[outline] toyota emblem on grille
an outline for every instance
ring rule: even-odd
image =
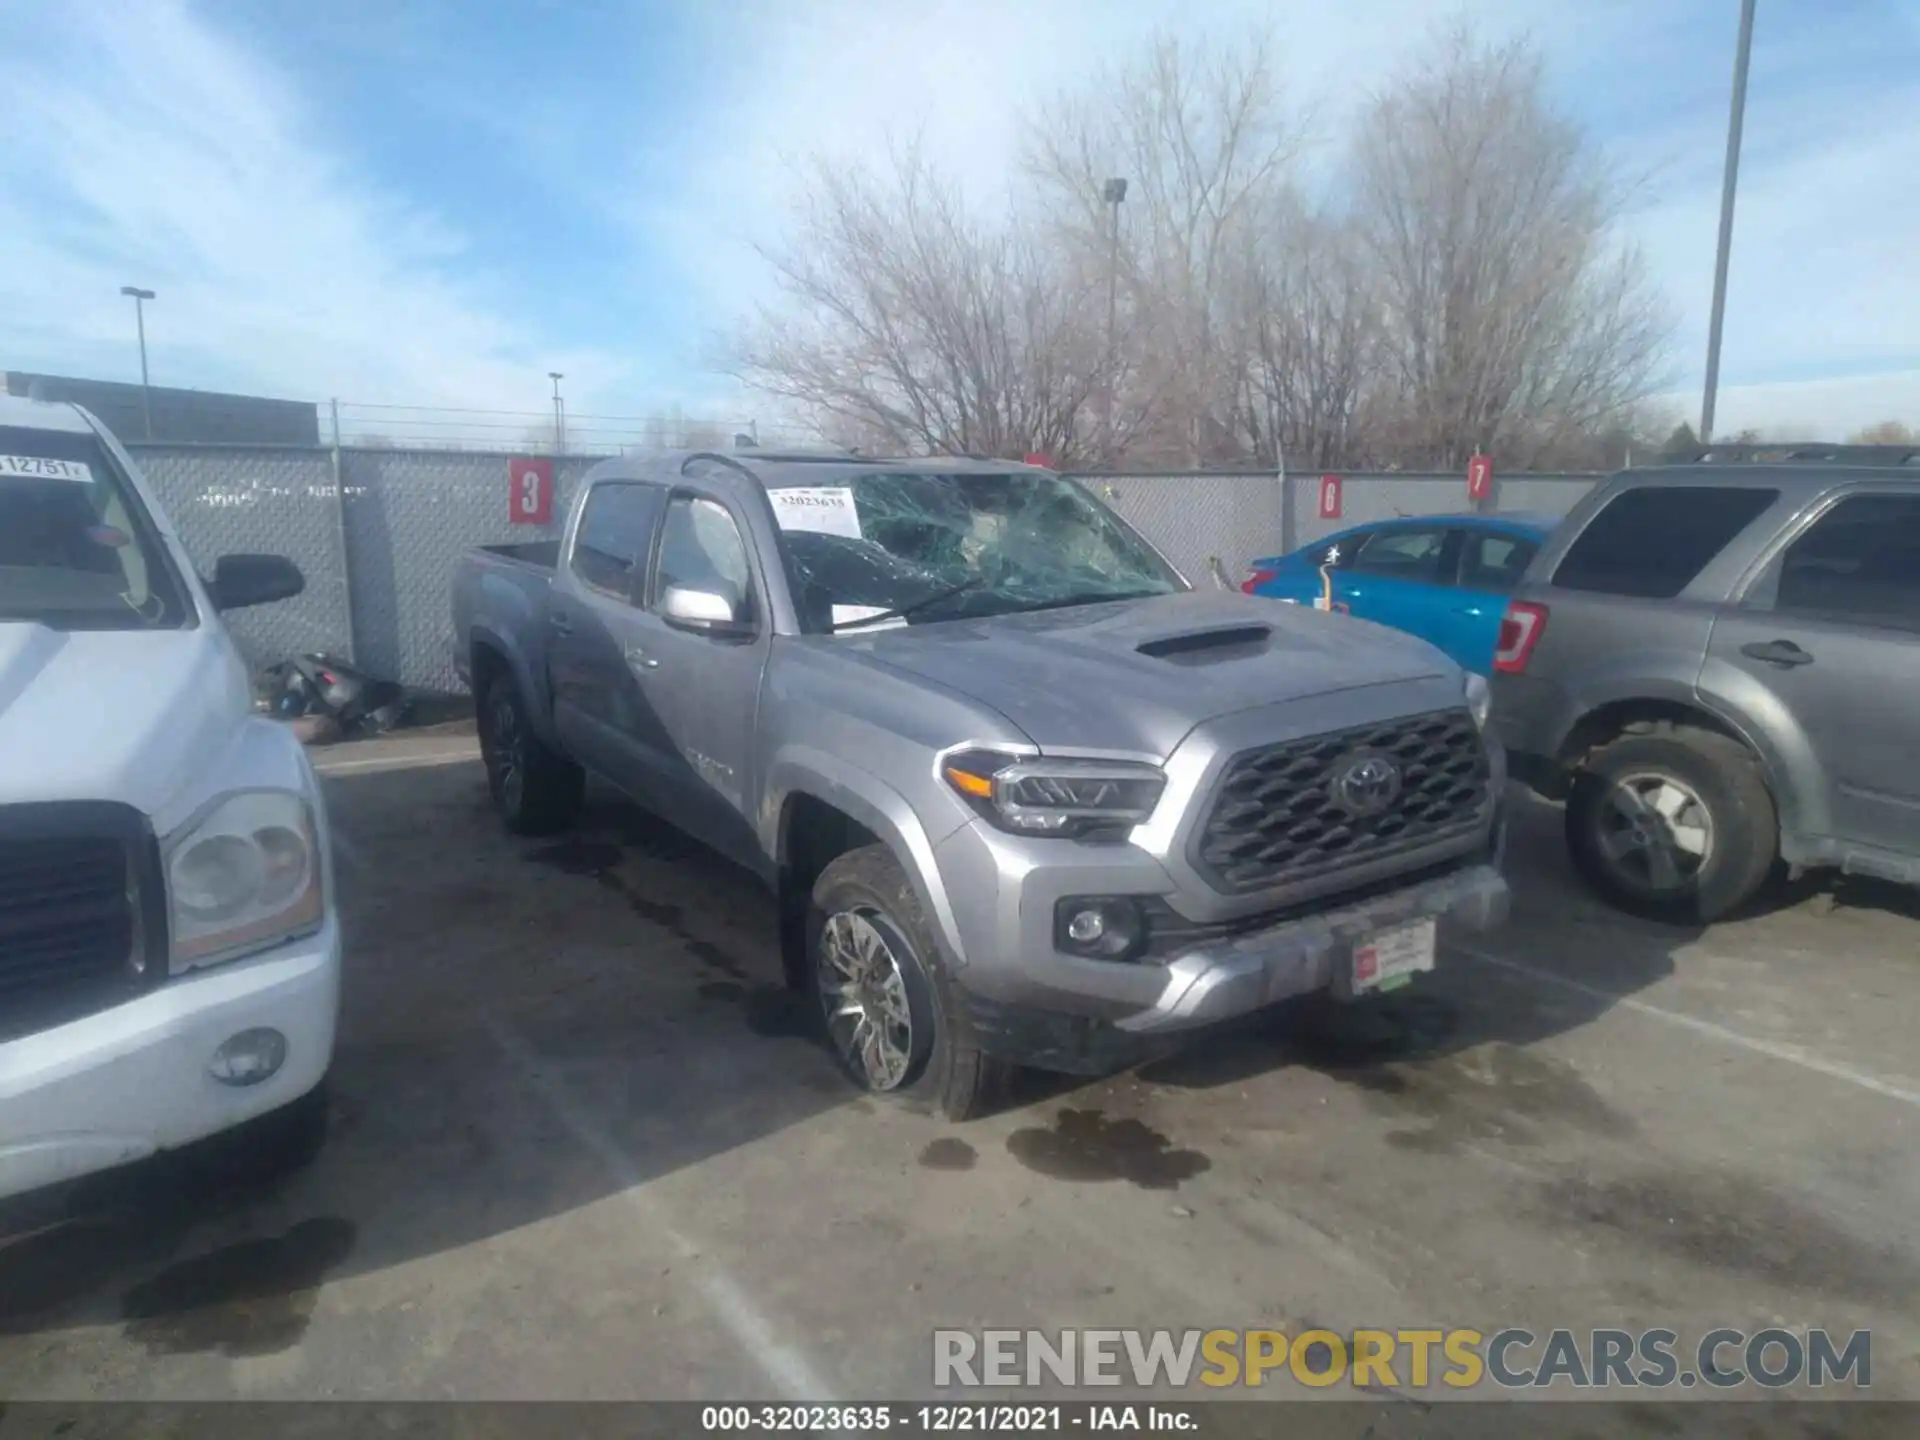
[[[1332,782],[1332,794],[1337,803],[1356,818],[1375,815],[1387,809],[1399,795],[1402,783],[1400,768],[1391,760],[1378,754],[1361,756],[1350,761],[1339,770]]]

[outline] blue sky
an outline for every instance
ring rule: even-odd
[[[770,284],[751,242],[778,236],[798,156],[872,159],[913,134],[984,202],[1006,194],[1023,112],[1139,47],[1158,28],[1185,35],[1269,23],[1291,90],[1328,131],[1433,23],[1464,13],[1491,36],[1527,31],[1546,48],[1557,100],[1584,120],[1639,184],[1627,224],[1680,315],[1673,381],[1693,410],[1704,344],[1737,0],[1348,0],[1318,7],[1194,0],[364,0],[59,0],[0,0],[0,367],[128,377],[138,375],[123,282],[157,289],[148,328],[156,382],[356,400],[537,410],[559,368],[576,412],[773,416],[710,369],[714,341]],[[1920,7],[1913,0],[1760,0],[1723,369],[1722,423],[1833,431],[1887,417],[1920,423]]]

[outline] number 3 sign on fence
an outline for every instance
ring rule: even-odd
[[[554,495],[554,479],[552,461],[545,459],[513,458],[508,461],[510,501],[510,524],[546,525],[551,521]]]

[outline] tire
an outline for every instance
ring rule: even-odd
[[[497,809],[509,833],[536,837],[554,834],[567,829],[578,815],[584,795],[584,771],[548,746],[533,732],[526,703],[510,673],[497,675],[487,684],[478,713],[478,733],[490,791]]]
[[[961,999],[939,959],[934,935],[907,874],[887,846],[873,845],[842,854],[826,866],[813,888],[806,929],[806,990],[816,1004],[837,1062],[856,1086],[876,1097],[957,1123],[985,1114],[1001,1100],[1015,1067],[982,1053],[972,1038]],[[850,1002],[864,1006],[862,1019],[836,1014],[845,998],[839,987],[855,982],[841,966],[862,960],[873,966],[861,995]],[[882,1018],[887,1044],[878,1051],[858,1044],[857,1033],[876,1034],[874,1015]],[[887,1015],[905,1014],[905,1034]],[[891,1051],[898,1068],[883,1063]]]
[[[1777,812],[1757,758],[1737,741],[1710,731],[1664,723],[1626,734],[1591,753],[1574,777],[1566,808],[1566,836],[1571,858],[1584,879],[1606,902],[1628,913],[1666,923],[1702,926],[1727,916],[1752,900],[1768,882],[1779,852]]]

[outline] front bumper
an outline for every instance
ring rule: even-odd
[[[1115,1022],[1119,1030],[1140,1034],[1178,1031],[1227,1020],[1295,996],[1338,987],[1337,980],[1355,948],[1383,930],[1430,917],[1438,922],[1442,935],[1476,934],[1498,927],[1507,917],[1510,900],[1508,885],[1496,864],[1481,864],[1344,907],[1302,917],[1185,951],[1164,965],[1165,985],[1154,1005]]]
[[[331,915],[319,933],[248,959],[179,977],[131,1002],[0,1045],[0,1196],[12,1195],[146,1157],[228,1129],[299,1099],[319,1084],[331,1061],[339,1001],[340,941],[337,919]],[[215,1081],[207,1068],[215,1050],[235,1033],[259,1027],[273,1028],[287,1039],[286,1061],[269,1080],[243,1088]]]

